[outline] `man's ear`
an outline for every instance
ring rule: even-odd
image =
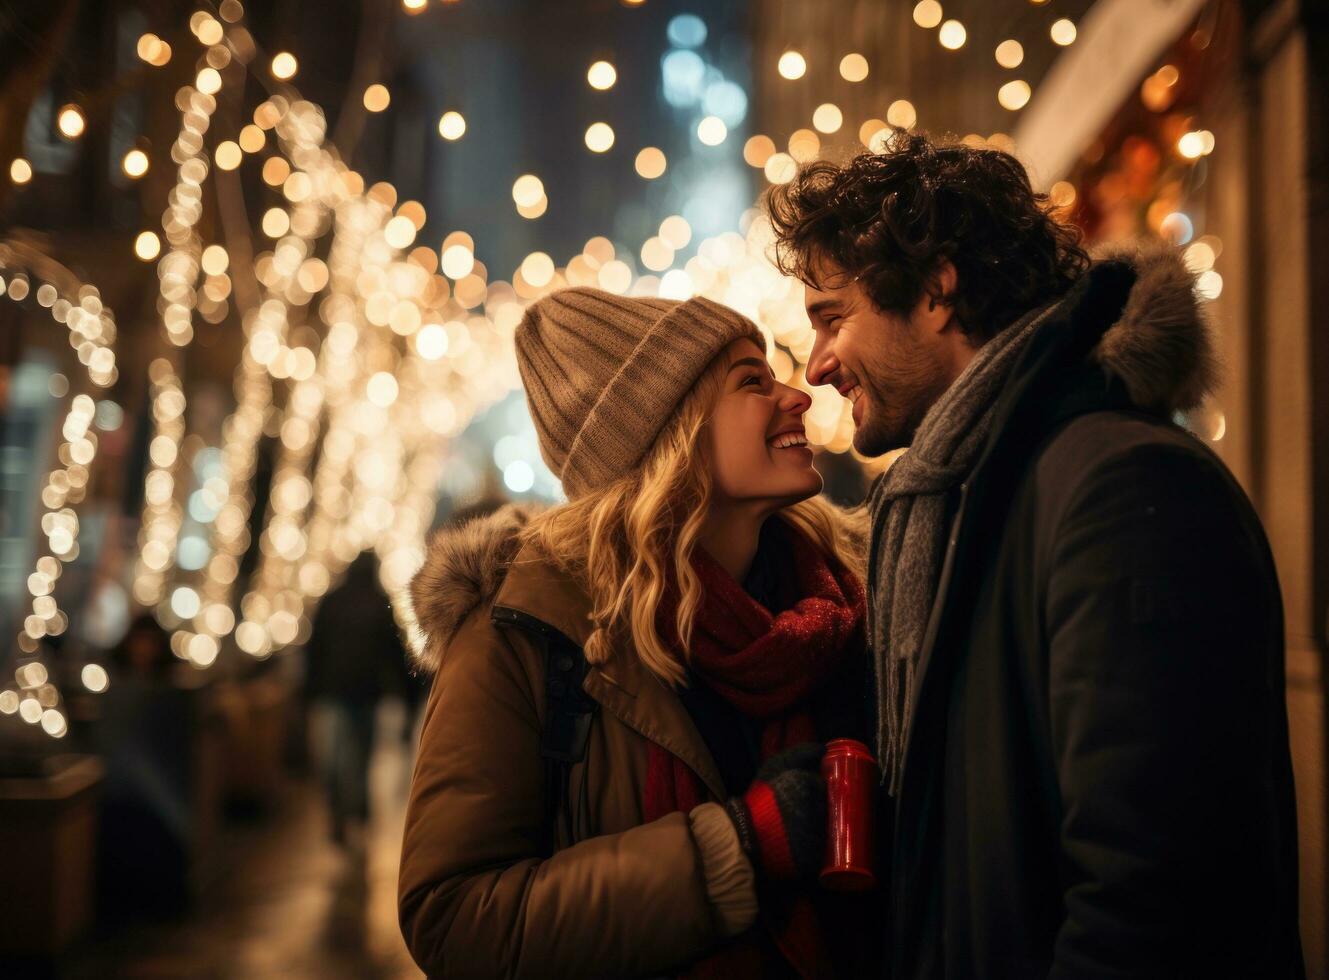
[[[958,276],[954,265],[948,260],[943,260],[928,279],[923,292],[915,309],[915,322],[931,332],[940,333],[952,319],[953,313],[951,298],[954,294],[958,281]]]

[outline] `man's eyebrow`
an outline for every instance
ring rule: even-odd
[[[841,302],[839,299],[831,298],[818,301],[807,307],[807,312],[809,316],[818,315],[830,308],[840,306]]]

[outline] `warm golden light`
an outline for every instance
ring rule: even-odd
[[[941,25],[938,36],[939,41],[943,47],[952,50],[957,50],[965,44],[967,33],[963,25],[960,21],[952,19],[947,21]]]
[[[139,149],[130,149],[122,159],[122,169],[125,175],[133,179],[139,178],[146,174],[150,166],[150,161],[146,153]]]
[[[295,56],[289,52],[280,52],[271,59],[270,69],[273,76],[281,80],[288,80],[294,77],[298,71],[298,62]]]
[[[146,63],[155,67],[161,67],[169,63],[172,53],[170,45],[153,33],[145,33],[138,39],[136,50],[139,58]]]
[[[30,163],[25,158],[19,157],[12,160],[9,170],[10,179],[14,184],[19,185],[27,184],[31,180],[33,173]]]
[[[402,6],[405,11],[410,14],[417,14],[425,10],[427,4],[427,0],[402,0]]]
[[[943,12],[941,4],[935,0],[920,0],[913,9],[913,20],[921,28],[930,29],[936,27],[942,22]]]
[[[521,264],[520,271],[522,277],[532,286],[539,288],[546,286],[552,279],[555,273],[555,267],[552,258],[544,252],[533,252],[526,257]]]
[[[788,50],[781,54],[777,64],[779,74],[784,78],[790,80],[796,80],[804,76],[807,69],[806,60],[800,52],[793,50]]]
[[[788,145],[788,153],[797,163],[806,163],[816,158],[820,151],[820,140],[816,133],[810,129],[802,128],[794,131],[789,138]]]
[[[1214,148],[1215,142],[1212,132],[1205,130],[1185,132],[1178,140],[1177,145],[1178,154],[1187,159],[1194,160],[1211,153]]]
[[[771,183],[780,184],[786,183],[793,179],[797,172],[797,164],[793,157],[786,153],[778,152],[771,155],[767,160],[763,168],[765,176]]]
[[[286,234],[290,227],[290,219],[288,214],[283,208],[275,207],[267,210],[264,214],[261,222],[261,226],[264,234],[272,238],[277,238]]]
[[[161,249],[161,243],[157,234],[151,231],[143,231],[135,238],[134,250],[137,257],[144,261],[151,261],[157,258]]]
[[[463,116],[458,111],[447,111],[441,117],[438,126],[438,131],[443,138],[453,142],[463,136],[466,130],[466,122]]]
[[[634,165],[637,174],[645,179],[655,179],[663,175],[667,166],[667,160],[665,154],[657,147],[649,146],[644,148],[637,154]]]
[[[389,372],[382,371],[376,373],[369,379],[366,389],[366,397],[372,404],[385,409],[397,400],[399,388],[396,378]]]
[[[414,240],[417,228],[408,216],[398,214],[388,221],[384,229],[384,238],[391,247],[398,249],[406,249]]]
[[[200,264],[204,272],[213,276],[219,276],[226,272],[229,264],[229,254],[225,248],[217,243],[204,248],[200,258]]]
[[[108,689],[109,679],[107,672],[103,666],[93,663],[89,663],[82,668],[81,675],[82,682],[87,690],[93,693],[100,693]]]
[[[820,132],[828,134],[836,132],[840,129],[843,123],[843,116],[841,110],[835,105],[831,103],[826,103],[817,107],[813,114],[813,126]]]
[[[1056,208],[1067,208],[1073,204],[1077,195],[1074,185],[1067,181],[1058,181],[1049,189],[1049,200]]]
[[[887,113],[887,121],[889,125],[898,129],[907,129],[913,127],[917,121],[917,112],[911,101],[900,99],[890,104]]]
[[[1013,80],[1002,85],[998,92],[998,102],[1005,109],[1015,111],[1024,107],[1028,102],[1031,96],[1031,90],[1029,84],[1022,80]]]
[[[250,124],[243,127],[238,136],[238,144],[245,153],[256,153],[264,147],[266,140],[266,134],[261,128],[254,124]]]
[[[711,115],[703,118],[697,126],[697,135],[700,142],[708,146],[716,146],[724,142],[728,131],[724,122],[719,117]]]
[[[887,120],[872,118],[861,124],[858,133],[859,139],[863,146],[870,147],[877,136],[884,131],[889,132]]]
[[[687,220],[680,215],[671,215],[663,220],[659,229],[659,238],[671,248],[676,250],[686,247],[692,239],[692,229]]]
[[[441,267],[443,274],[454,281],[459,280],[470,274],[474,267],[474,255],[470,248],[462,244],[457,244],[446,247],[443,251],[441,258]]]
[[[614,145],[615,135],[613,129],[606,122],[596,122],[587,128],[585,135],[585,144],[592,152],[601,153],[606,152]]]
[[[528,206],[522,205],[518,205],[516,209],[519,215],[524,218],[529,220],[533,220],[540,217],[547,211],[548,205],[548,198],[543,196],[533,204]]]
[[[776,151],[775,143],[766,135],[758,134],[749,138],[744,145],[743,154],[746,163],[755,168],[763,168],[768,160]]]
[[[64,106],[60,109],[57,118],[57,123],[60,133],[67,138],[74,139],[82,135],[86,127],[86,120],[80,107],[72,103]]]
[[[844,55],[840,63],[839,70],[842,78],[850,82],[861,82],[867,78],[869,73],[869,64],[863,55],[856,53]]]
[[[536,176],[531,174],[524,174],[515,181],[512,188],[512,198],[517,206],[532,207],[545,195],[543,182]]]
[[[1076,41],[1077,33],[1075,25],[1071,20],[1063,18],[1053,23],[1050,29],[1051,39],[1060,46],[1068,46]]]
[[[1007,69],[1014,69],[1022,63],[1024,54],[1022,45],[1017,40],[1009,39],[1000,43],[995,50],[995,59],[1000,66]]]
[[[587,79],[592,88],[599,90],[607,90],[615,84],[617,77],[616,69],[609,61],[599,60],[590,65],[587,74]]]
[[[363,104],[367,111],[377,113],[387,109],[391,100],[390,93],[387,87],[380,83],[374,83],[367,87],[363,95]]]
[[[220,73],[214,68],[206,67],[199,72],[195,81],[195,87],[205,95],[214,95],[220,90],[222,82]]]
[[[236,169],[242,161],[243,155],[240,147],[235,141],[226,140],[217,145],[214,155],[217,165],[222,171],[230,171]]]

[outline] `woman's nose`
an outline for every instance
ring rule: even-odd
[[[781,391],[779,402],[779,408],[786,413],[796,416],[800,416],[808,410],[812,403],[811,396],[803,390],[787,385],[780,385]]]

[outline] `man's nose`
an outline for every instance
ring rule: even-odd
[[[835,376],[840,366],[838,360],[830,351],[828,342],[818,337],[815,342],[807,364],[806,377],[809,384],[816,386],[830,384],[835,384]]]

